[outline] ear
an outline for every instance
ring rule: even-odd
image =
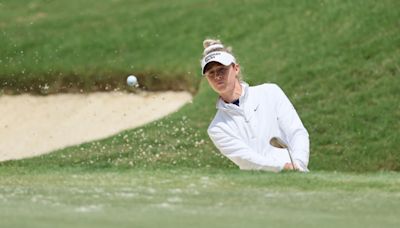
[[[237,76],[240,72],[240,65],[238,64],[234,64],[233,68],[234,68],[236,74]]]

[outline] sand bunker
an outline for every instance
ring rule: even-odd
[[[0,96],[0,161],[30,157],[46,153],[69,146],[113,135],[125,129],[133,128],[151,122],[177,110],[186,103],[190,102],[192,98],[188,92],[142,92],[138,94],[119,92],[113,92],[103,93],[99,92],[88,94],[62,94],[47,96],[20,95],[16,96]]]

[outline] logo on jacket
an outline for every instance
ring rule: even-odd
[[[256,108],[254,108],[254,112],[256,112],[258,109],[259,105],[258,104]]]

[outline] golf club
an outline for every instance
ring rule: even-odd
[[[294,170],[298,170],[297,169],[294,164],[291,154],[291,153],[288,146],[281,138],[277,137],[272,137],[270,140],[270,144],[274,147],[278,148],[282,148],[287,149],[289,156],[290,160]]]

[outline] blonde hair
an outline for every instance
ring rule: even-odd
[[[214,39],[205,39],[203,42],[204,51],[203,52],[202,58],[208,54],[212,52],[219,51],[227,52],[233,56],[236,56],[232,53],[232,47],[228,46],[227,48],[220,40]],[[241,71],[237,76],[237,78],[240,80],[238,81],[242,81],[242,76]],[[215,48],[208,49],[208,47],[213,46],[211,45],[215,45]],[[237,61],[236,57],[235,57],[236,61]],[[221,44],[222,46],[222,47],[220,46]],[[238,64],[238,63],[239,62],[235,63]],[[206,50],[207,49],[209,50]]]

